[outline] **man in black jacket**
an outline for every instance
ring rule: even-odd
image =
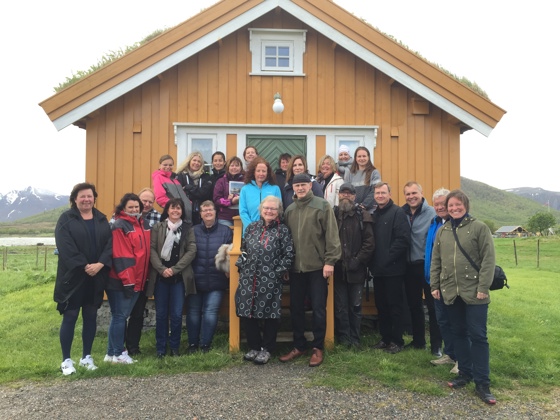
[[[410,226],[404,210],[392,201],[390,186],[386,183],[381,182],[374,186],[374,198],[379,207],[375,210],[376,220],[374,227],[374,235],[376,246],[373,263],[375,302],[379,315],[379,324],[381,339],[373,348],[382,349],[392,354],[400,352],[404,347],[402,322],[404,277],[406,270],[406,258],[411,236]]]
[[[371,215],[355,204],[356,191],[354,186],[350,183],[343,183],[339,190],[339,204],[334,209],[336,217],[342,252],[342,258],[335,264],[334,279],[334,300],[335,336],[340,343],[350,346],[358,347],[360,343],[360,336],[362,293],[367,273],[366,268],[372,257],[375,246],[373,234],[373,220]]]

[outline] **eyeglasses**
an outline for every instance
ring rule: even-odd
[[[268,207],[262,207],[263,210],[268,211],[278,211],[278,208]]]
[[[210,209],[201,209],[200,212],[203,213],[208,213],[213,212],[216,210],[212,208],[208,208]]]

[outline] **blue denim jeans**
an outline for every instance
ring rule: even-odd
[[[124,350],[124,345],[126,325],[126,321],[130,314],[139,296],[139,292],[134,292],[131,297],[126,297],[124,291],[106,290],[107,295],[111,311],[111,320],[108,332],[108,340],[107,355],[112,356],[120,356]]]
[[[180,281],[174,284],[170,284],[158,280],[155,285],[154,293],[156,313],[156,352],[166,354],[168,342],[171,349],[179,349],[181,338],[182,318],[185,290],[184,283]]]
[[[447,306],[444,303],[442,299],[433,299],[437,321],[440,330],[444,345],[443,352],[447,355],[454,360],[456,360],[456,357],[454,347],[454,335],[450,323]]]
[[[216,290],[207,292],[199,292],[193,295],[192,294],[187,297],[187,330],[189,346],[210,346],[218,323],[218,314],[221,302],[224,292],[223,290]]]
[[[467,304],[458,296],[453,304],[447,306],[449,318],[452,330],[455,336],[454,346],[460,373],[468,377],[472,377],[476,385],[490,385],[489,372],[489,346],[487,338],[487,322],[488,304],[472,305]]]

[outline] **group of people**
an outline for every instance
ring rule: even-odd
[[[305,312],[312,308],[311,367],[319,366],[324,360],[328,279],[334,277],[335,337],[340,344],[359,348],[363,283],[372,276],[381,340],[372,347],[394,355],[405,349],[426,349],[424,299],[428,308],[430,344],[434,365],[452,364],[457,377],[448,383],[454,389],[475,381],[477,394],[488,404],[496,403],[489,389],[489,349],[486,331],[489,291],[495,264],[492,236],[486,225],[470,216],[468,197],[460,191],[437,190],[433,197],[434,208],[428,205],[419,182],[410,181],[402,188],[406,202],[401,208],[392,201],[390,184],[383,182],[367,147],[357,147],[352,158],[348,146],[340,146],[337,163],[330,155],[320,159],[315,177],[310,174],[305,156],[281,154],[276,172],[252,145],[244,149],[243,160],[216,152],[212,157],[212,173],[205,171],[202,155],[193,151],[174,173],[174,159],[168,155],[161,156],[158,169],[152,175],[153,189],[125,195],[115,209],[111,228],[105,216],[94,208],[96,187],[86,183],[75,186],[70,198],[72,208],[62,215],[55,230],[60,259],[54,298],[63,317],[60,333],[64,375],[75,371],[70,355],[74,327],[80,308],[83,315],[83,355],[79,365],[95,369],[90,349],[95,335],[96,313],[105,289],[112,313],[106,362],[131,363],[139,351],[139,339],[146,299],[154,295],[156,307],[156,349],[158,357],[179,354],[183,304],[187,302],[188,352],[209,350],[217,322],[217,314],[229,275],[217,269],[214,260],[220,246],[232,242],[233,217],[239,215],[243,225],[242,254],[236,262],[239,272],[239,285],[235,295],[236,313],[241,320],[249,348],[243,358],[256,364],[267,364],[276,348],[283,285],[289,282],[293,348],[278,359],[284,363],[306,355]],[[412,341],[405,346],[403,336],[406,317],[410,318]],[[479,268],[473,267],[457,245],[459,241]],[[160,219],[153,207],[154,200],[164,209]]]

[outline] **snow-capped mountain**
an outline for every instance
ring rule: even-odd
[[[0,194],[0,222],[5,222],[12,221],[31,216],[66,205],[69,199],[69,196],[60,195],[44,189],[29,187],[19,191],[13,190],[5,194]]]
[[[541,188],[522,187],[518,188],[507,189],[506,191],[521,196],[528,198],[541,204],[552,209],[560,210],[560,192],[549,191]]]

